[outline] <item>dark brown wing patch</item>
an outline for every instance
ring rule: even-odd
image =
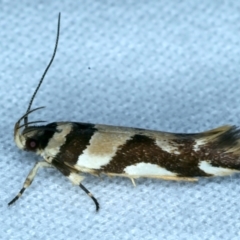
[[[193,139],[189,139],[175,140],[179,149],[181,153],[177,155],[164,151],[156,145],[155,140],[149,137],[142,135],[134,135],[131,139],[126,142],[119,150],[108,165],[101,167],[104,172],[116,173],[121,174],[127,166],[133,165],[141,162],[146,163],[156,164],[172,172],[176,173],[180,176],[210,176],[207,174],[198,168],[199,158],[199,154],[193,152],[193,146],[195,141]]]
[[[96,130],[93,124],[77,123],[72,123],[72,129],[70,133],[66,136],[66,140],[64,144],[62,145],[58,154],[54,157],[54,161],[59,162],[66,162],[70,165],[75,165],[79,157],[87,147],[89,144],[91,138],[94,134]]]

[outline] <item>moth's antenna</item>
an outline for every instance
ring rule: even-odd
[[[45,76],[49,69],[54,59],[57,49],[59,39],[60,31],[60,23],[61,13],[59,13],[58,18],[57,35],[54,49],[53,54],[50,61],[45,70],[39,82],[37,87],[32,96],[26,112],[27,113],[30,111],[33,101],[43,81]],[[27,128],[28,124],[28,114],[24,117],[24,124]]]

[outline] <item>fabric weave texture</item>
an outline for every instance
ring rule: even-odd
[[[125,178],[98,177],[87,175],[83,183],[100,202],[100,211],[96,214],[94,204],[79,187],[74,186],[55,169],[40,170],[32,185],[13,206],[8,207],[7,203],[17,194],[31,168],[40,158],[31,153],[19,151],[13,140],[13,128],[15,123],[25,112],[31,96],[51,56],[56,36],[58,11],[62,14],[60,39],[56,57],[34,102],[33,107],[47,106],[29,116],[30,120],[63,121],[74,121],[126,126],[173,132],[183,132],[187,133],[203,131],[226,124],[239,125],[240,107],[240,3],[236,1],[148,1],[141,0],[113,1],[34,1],[25,0],[21,1],[0,1],[0,8],[0,89],[1,93],[0,150],[1,187],[0,192],[0,239],[82,239],[139,239],[150,240],[155,239],[180,240],[191,239],[212,240],[227,239],[236,240],[240,238],[239,199],[240,188],[238,175],[220,178],[200,179],[198,183],[164,181],[151,179],[137,179],[137,187],[133,187],[131,181]]]

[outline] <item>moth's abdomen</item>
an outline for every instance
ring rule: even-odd
[[[75,170],[92,173],[103,173],[111,175],[120,175],[132,177],[142,177],[167,178],[174,179],[182,177],[218,176],[231,174],[240,170],[240,165],[239,154],[240,150],[239,139],[239,129],[235,127],[227,126],[222,127],[206,132],[195,134],[176,134],[138,129],[78,123],[67,123],[71,124],[71,128],[54,159],[55,162],[66,165],[72,166]],[[60,126],[63,127],[63,122]]]
[[[156,175],[161,176],[194,177],[220,175],[224,175],[232,173],[232,170],[240,170],[240,166],[239,157],[231,152],[226,152],[226,148],[216,148],[215,144],[207,143],[197,147],[199,141],[187,135],[184,139],[178,138],[170,140],[166,140],[163,148],[160,144],[156,144],[156,140],[148,136],[140,135],[135,135],[123,146],[119,150],[108,165],[102,167],[103,170],[107,172],[114,172],[119,173],[123,172],[130,175],[143,176],[141,175],[152,176]],[[169,148],[166,148],[167,144],[169,144]]]

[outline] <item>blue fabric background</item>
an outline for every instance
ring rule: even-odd
[[[96,195],[102,207],[97,214],[93,203],[78,187],[74,187],[60,173],[53,169],[40,170],[32,185],[18,202],[9,208],[7,204],[20,189],[30,169],[39,158],[33,154],[18,150],[13,141],[13,127],[18,118],[25,113],[30,98],[52,54],[56,33],[58,11],[62,13],[61,33],[57,56],[32,107],[46,106],[47,108],[31,115],[31,120],[63,121],[76,121],[128,126],[175,132],[197,132],[206,130],[225,124],[239,125],[240,107],[240,1],[165,1],[130,1],[29,1],[0,1],[0,101],[1,105],[0,138],[0,239],[7,239],[142,239],[207,239],[240,239],[240,191],[239,176],[207,179],[201,179],[198,183],[174,182],[146,179],[137,179],[137,188],[133,187],[129,179],[87,176],[84,185]]]

